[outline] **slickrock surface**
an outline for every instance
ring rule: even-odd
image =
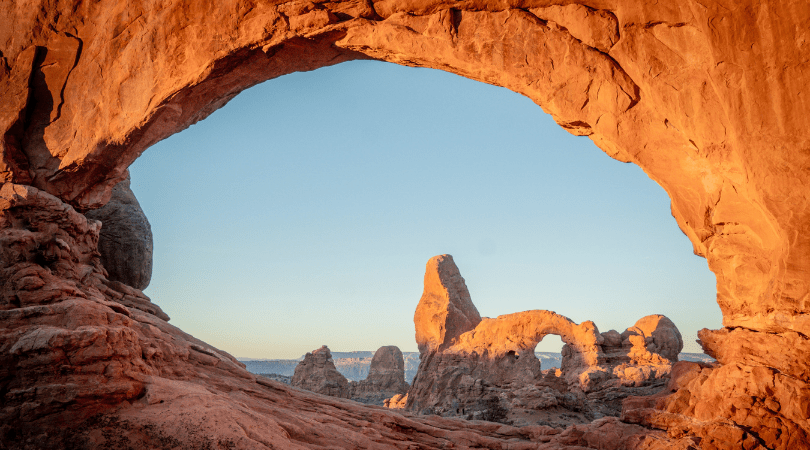
[[[111,200],[100,209],[92,210],[85,213],[88,218],[100,221],[102,225],[98,246],[101,262],[108,274],[107,278],[142,290],[147,288],[151,279],[152,267],[153,238],[149,222],[133,192],[130,188],[130,179],[128,177],[113,188]]]
[[[426,265],[424,291],[415,315],[417,340],[422,330],[431,328],[425,321],[433,317],[443,327],[464,331],[455,338],[444,342],[443,346],[425,345],[421,354],[422,363],[407,398],[406,408],[413,411],[518,424],[557,424],[582,423],[607,415],[619,416],[622,400],[628,396],[658,393],[668,379],[672,366],[683,347],[681,336],[674,324],[663,315],[646,316],[622,334],[612,330],[602,334],[591,320],[577,324],[553,311],[536,310],[483,319],[473,328],[462,314],[455,314],[458,323],[448,322],[449,313],[418,314],[425,300],[453,290],[466,293],[467,289],[450,255],[433,257]],[[559,335],[564,343],[561,370],[542,371],[541,363],[534,353],[535,347],[548,334]],[[475,308],[467,293],[468,310]],[[451,302],[444,302],[446,309],[455,308]],[[400,398],[393,402],[396,408],[402,402]]]
[[[348,380],[338,372],[334,364],[330,350],[325,345],[318,349],[306,354],[303,360],[296,366],[294,374],[291,381],[291,385],[314,392],[335,397],[344,398],[351,398],[351,389]]]
[[[148,146],[202,119],[249,86],[280,75],[363,58],[445,70],[507,88],[531,98],[569,132],[589,137],[610,156],[637,164],[670,194],[673,217],[715,274],[725,329],[700,334],[706,351],[718,357],[720,368],[702,368],[699,376],[670,396],[689,400],[666,408],[671,420],[661,421],[650,410],[633,419],[667,429],[673,434],[697,433],[707,449],[735,446],[810,449],[808,346],[810,331],[810,174],[808,164],[810,102],[805,91],[810,81],[810,5],[796,0],[691,1],[595,0],[589,2],[536,0],[352,0],[327,2],[228,0],[210,2],[32,1],[0,0],[0,179],[3,191],[25,197],[33,223],[21,224],[7,197],[3,197],[2,326],[0,394],[3,398],[4,429],[41,430],[69,429],[84,413],[61,416],[66,421],[41,422],[45,410],[105,411],[132,407],[128,399],[137,398],[140,369],[120,369],[139,366],[137,347],[112,344],[94,358],[69,360],[63,371],[53,355],[72,354],[86,342],[118,339],[110,327],[139,330],[141,325],[116,325],[124,312],[156,318],[160,310],[135,289],[107,279],[96,258],[94,222],[74,221],[66,203],[84,211],[104,206],[114,186],[126,177],[126,169]],[[166,376],[181,377],[184,362],[168,357],[148,366]],[[191,404],[175,401],[157,406],[178,419]],[[425,343],[442,343],[447,334],[430,332]],[[200,387],[214,382],[195,376],[184,381]],[[47,339],[20,338],[35,333],[57,333]],[[67,313],[65,308],[88,308],[86,315]],[[146,426],[147,413],[128,422]],[[235,409],[241,400],[217,398]],[[345,435],[329,427],[323,433],[341,437]]]
[[[464,280],[450,255],[442,255],[432,258],[429,262],[424,281],[425,288],[414,315],[414,321],[416,329],[416,340],[421,354],[446,348],[452,340],[477,326],[481,320],[479,313],[472,302]]]

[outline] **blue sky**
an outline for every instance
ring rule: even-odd
[[[383,345],[397,345],[404,351],[416,351],[412,316],[421,294],[425,263],[432,255],[452,254],[483,317],[534,309],[551,309],[576,321],[593,320],[601,331],[625,329],[647,314],[667,314],[681,330],[688,351],[700,351],[694,341],[697,329],[721,327],[721,314],[715,300],[715,278],[672,219],[667,194],[638,167],[610,159],[588,139],[567,134],[531,100],[507,90],[435,70],[409,68],[374,61],[356,61],[314,71],[283,76],[247,90],[205,120],[151,147],[130,167],[133,188],[152,225],[155,241],[153,278],[145,292],[172,317],[171,323],[207,342],[240,357],[295,358],[326,343],[333,351],[374,350]],[[560,339],[548,336],[536,350],[559,351]]]

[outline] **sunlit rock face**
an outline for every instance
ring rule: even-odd
[[[664,386],[683,346],[681,336],[674,324],[663,315],[646,316],[620,335],[615,329],[602,334],[591,320],[578,324],[552,311],[535,310],[482,319],[473,327],[467,318],[468,314],[450,312],[458,306],[452,302],[440,303],[449,311],[437,311],[437,302],[429,301],[449,292],[469,292],[450,254],[433,257],[426,265],[424,291],[415,315],[417,343],[423,329],[452,329],[461,332],[455,338],[445,340],[442,345],[420,345],[422,362],[407,397],[406,408],[418,412],[497,421],[514,424],[527,424],[541,420],[554,424],[574,423],[560,418],[578,416],[575,421],[586,422],[608,415],[619,416],[621,400],[629,396],[655,392]],[[561,370],[542,371],[541,363],[534,355],[535,347],[548,334],[559,335],[563,342]],[[476,311],[468,293],[466,311]],[[393,407],[398,407],[403,399],[396,399]],[[432,318],[435,322],[432,327],[426,321]]]
[[[414,315],[414,321],[416,332],[416,340],[421,354],[446,348],[451,342],[462,334],[474,328],[481,322],[481,318],[476,308],[472,302],[464,280],[455,264],[451,255],[441,255],[430,259],[425,275],[424,282],[425,288]]]
[[[0,391],[18,423],[40,423],[42,404],[59,410],[91,408],[109,412],[132,394],[77,398],[34,387],[35,379],[14,371],[40,366],[23,363],[28,353],[11,353],[23,330],[56,325],[35,315],[96,292],[129,310],[158,318],[156,308],[136,291],[108,281],[102,269],[88,262],[96,244],[73,247],[89,230],[59,225],[76,222],[66,204],[82,212],[102,206],[110,197],[113,186],[126,177],[126,169],[147,147],[207,116],[245,88],[278,75],[367,57],[407,65],[438,68],[516,91],[532,99],[571,133],[587,136],[612,157],[637,164],[669,193],[676,221],[715,274],[725,329],[700,333],[705,351],[717,357],[721,367],[701,369],[700,376],[680,386],[671,398],[690,399],[649,408],[679,418],[665,421],[633,415],[632,420],[667,429],[673,436],[698,434],[704,448],[719,448],[718,442],[753,443],[772,448],[809,448],[807,338],[810,334],[810,247],[807,157],[809,104],[807,98],[810,6],[791,0],[718,2],[610,0],[584,2],[444,0],[297,2],[117,2],[23,2],[0,0],[0,159],[0,179],[13,190],[53,195],[61,204],[31,200],[27,214],[39,222],[33,227],[7,219],[3,222],[4,254],[18,259],[2,261],[4,314],[17,314],[2,323],[4,370]],[[102,361],[135,361],[133,353],[92,359],[98,378],[118,383],[124,375]],[[59,325],[72,333],[84,326],[102,326],[103,318],[85,315]],[[183,377],[176,360],[166,359],[155,365],[168,380]],[[51,360],[47,366],[55,382],[72,376]],[[43,340],[41,353],[58,347],[60,340]],[[4,217],[17,217],[9,203],[1,204]],[[25,238],[21,230],[45,234]]]

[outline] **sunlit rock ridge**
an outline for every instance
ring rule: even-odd
[[[663,435],[675,439],[700,439],[701,448],[809,448],[810,255],[807,97],[810,8],[806,2],[791,0],[753,1],[503,0],[218,1],[62,2],[0,0],[0,238],[2,245],[0,264],[0,395],[3,401],[0,442],[10,448],[94,448],[115,446],[193,448],[214,445],[242,448],[394,447],[410,442],[429,449],[453,445],[510,448],[610,447],[605,421],[552,438],[539,428],[521,429],[425,417],[410,417],[296,391],[257,379],[232,358],[167,324],[168,317],[136,288],[110,279],[98,256],[100,223],[80,214],[108,202],[113,186],[127,177],[127,168],[148,146],[201,120],[246,88],[279,75],[365,58],[444,70],[507,88],[531,98],[569,132],[590,137],[610,157],[637,164],[670,195],[675,220],[717,277],[717,301],[722,311],[724,329],[699,332],[704,350],[718,360],[718,367],[688,369],[673,379],[671,394],[635,404],[635,409],[613,425],[647,431],[624,440],[624,448],[653,448]],[[311,423],[325,424],[314,434]]]

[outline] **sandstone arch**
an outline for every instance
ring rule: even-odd
[[[144,3],[120,5],[112,1],[44,13],[16,5],[4,9],[6,22],[15,24],[3,37],[3,89],[11,94],[3,99],[3,180],[33,184],[83,209],[105,203],[114,184],[125,177],[124,170],[149,145],[200,120],[246,87],[285,73],[368,57],[404,64],[438,68],[509,88],[530,97],[572,133],[586,135],[611,156],[638,164],[671,195],[673,215],[700,255],[705,256],[718,278],[718,298],[727,324],[766,331],[807,330],[803,250],[809,244],[789,231],[804,222],[783,205],[800,200],[784,186],[801,185],[798,171],[777,171],[778,161],[790,161],[791,149],[805,142],[801,112],[806,103],[786,98],[801,89],[801,65],[787,64],[800,52],[801,36],[768,52],[777,65],[761,66],[756,58],[730,43],[744,41],[762,46],[763,24],[790,31],[807,12],[791,7],[790,19],[779,21],[767,13],[782,3],[745,3],[732,12],[718,6],[694,11],[688,2],[665,8],[638,6],[634,1],[602,1],[587,5],[554,6],[544,1],[527,1],[492,5],[441,1],[403,5],[384,2],[365,2],[257,4],[251,8],[233,0],[204,7],[179,2],[163,10]],[[712,29],[715,20],[745,24],[737,29]],[[757,117],[749,105],[766,105],[772,113]],[[740,66],[753,71],[742,86]]]
[[[534,354],[537,344],[548,334],[558,335],[565,344],[562,362],[562,375],[568,383],[588,389],[589,379],[585,374],[605,360],[601,345],[604,340],[595,324],[590,320],[577,324],[566,317],[552,311],[540,310],[532,310],[483,319],[474,329],[461,335],[444,353],[467,356],[479,354],[483,362],[478,370],[486,378],[498,383],[510,383],[529,384],[540,376],[541,364]],[[502,367],[505,360],[508,367]]]
[[[537,345],[547,334],[559,335],[563,342],[574,347],[580,352],[588,355],[585,360],[591,364],[596,364],[602,338],[595,324],[590,320],[577,325],[568,318],[552,311],[540,310],[532,310],[523,312],[503,315],[493,319],[485,318],[475,328],[475,332],[462,334],[454,345],[449,348],[449,351],[485,353],[495,357],[501,357],[511,351],[523,355],[531,355]]]
[[[563,417],[573,412],[585,414],[579,421],[601,415],[617,415],[620,410],[618,401],[632,395],[648,395],[651,390],[636,391],[631,388],[662,387],[663,379],[668,379],[684,343],[675,324],[663,315],[651,315],[642,318],[621,334],[614,329],[602,334],[591,320],[578,324],[553,311],[533,310],[470,321],[478,313],[471,300],[464,280],[450,255],[440,255],[430,259],[426,265],[424,291],[414,315],[417,340],[420,344],[420,366],[406,399],[393,400],[394,405],[412,410],[450,416],[492,419],[496,417],[526,423],[526,414],[542,417],[545,409],[563,408],[565,413],[557,412],[555,417]],[[534,353],[537,345],[548,334],[560,335],[563,343],[561,371],[544,371]]]
[[[77,296],[107,298],[157,313],[138,293],[94,277],[92,226],[66,212],[59,200],[84,210],[104,204],[113,185],[126,177],[126,167],[149,145],[207,116],[243,89],[274,76],[360,58],[374,58],[401,64],[438,68],[509,88],[530,97],[572,133],[587,135],[611,157],[638,164],[669,193],[676,221],[717,277],[717,300],[723,312],[725,330],[701,332],[704,348],[725,365],[707,375],[723,394],[716,395],[696,386],[679,394],[698,406],[685,409],[683,401],[670,404],[668,413],[637,420],[665,428],[689,429],[705,436],[722,436],[779,447],[806,448],[810,391],[806,365],[810,327],[810,272],[807,194],[808,101],[803,92],[807,82],[810,8],[800,2],[745,0],[729,6],[716,2],[639,3],[633,0],[595,0],[587,2],[523,0],[489,2],[444,0],[299,2],[222,1],[204,5],[197,2],[18,2],[2,0],[0,10],[0,47],[0,178],[3,182],[4,228],[32,246],[7,251],[16,258],[34,258],[36,251],[54,270],[29,279],[13,261],[3,260],[5,308],[21,308],[21,296],[37,304]],[[14,219],[29,213],[10,209],[23,204],[40,210],[62,230],[24,230]],[[698,426],[666,414],[696,414]],[[71,281],[57,290],[50,275]],[[224,362],[209,351],[187,353]],[[15,367],[24,353],[3,356]],[[788,357],[775,355],[772,348],[782,348]],[[735,418],[742,405],[747,415]]]
[[[438,255],[427,261],[424,279],[424,290],[414,315],[415,333],[422,360],[429,361],[433,358],[456,359],[474,358],[477,362],[465,373],[502,383],[517,381],[525,384],[538,377],[541,365],[533,353],[537,345],[547,334],[557,334],[576,353],[570,358],[569,365],[577,368],[569,374],[574,383],[583,371],[598,364],[602,353],[600,345],[603,339],[594,323],[590,321],[577,324],[567,318],[552,311],[536,310],[504,315],[494,318],[481,318],[471,299],[465,282],[451,255]],[[419,372],[414,381],[415,390],[426,389],[420,386]],[[418,394],[409,396],[409,404],[421,400]],[[420,374],[426,366],[436,362],[420,363]],[[432,392],[437,389],[431,384],[428,389]]]

